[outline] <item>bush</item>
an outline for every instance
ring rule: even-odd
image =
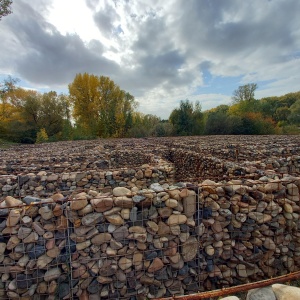
[[[48,136],[46,131],[45,128],[41,128],[39,132],[37,134],[36,142],[37,144],[47,142],[48,140]]]
[[[34,144],[35,143],[34,139],[33,139],[30,137],[22,137],[20,140],[21,143],[28,144]]]

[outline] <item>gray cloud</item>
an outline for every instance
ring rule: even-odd
[[[62,35],[53,25],[46,22],[42,15],[41,15],[30,6],[21,1],[14,7],[13,18],[7,20],[6,26],[8,26],[11,34],[13,35],[18,47],[22,50],[22,55],[15,54],[13,61],[15,70],[20,76],[33,83],[49,85],[62,85],[72,81],[76,73],[83,72],[87,72],[106,75],[118,72],[119,66],[114,62],[102,56],[104,51],[104,47],[99,41],[93,40],[86,46],[79,36],[75,34]],[[8,53],[12,50],[6,46],[4,52]]]
[[[94,14],[94,20],[97,26],[101,32],[104,36],[109,37],[116,32],[117,28],[118,27],[113,24],[117,21],[119,21],[119,16],[116,11],[114,7],[110,5],[106,2],[104,2],[105,6],[103,10],[100,10]]]
[[[61,34],[53,25],[46,22],[47,8],[47,1],[40,2],[36,0],[32,3],[40,3],[40,9],[33,9],[34,5],[20,1],[14,3],[14,13],[1,21],[0,38],[5,41],[0,51],[0,72],[6,72],[9,68],[34,84],[63,85],[70,82],[79,71],[109,76],[124,89],[136,96],[140,102],[141,109],[154,114],[164,98],[164,105],[157,114],[164,110],[166,115],[180,99],[197,99],[197,91],[203,87],[203,74],[208,73],[213,77],[229,77],[233,76],[241,78],[241,84],[252,82],[273,81],[266,88],[266,92],[278,94],[282,90],[293,91],[297,88],[295,82],[300,78],[296,73],[300,66],[300,23],[298,15],[300,8],[300,0],[283,0],[269,1],[265,0],[241,1],[236,0],[220,1],[174,0],[154,1],[141,0],[127,1],[109,1],[85,0],[92,13],[95,24],[104,37],[113,43],[108,45],[103,41],[93,40],[86,44],[77,34]],[[217,91],[211,95],[199,96],[205,106],[209,106],[204,97],[213,103],[227,102],[230,95],[221,95]],[[118,57],[117,62],[107,59],[108,53],[112,53]]]

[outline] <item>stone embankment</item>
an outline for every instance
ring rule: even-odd
[[[300,262],[300,243],[299,196],[300,178],[286,175],[280,181],[273,176],[264,176],[256,180],[235,180],[219,183],[207,180],[196,185],[180,183],[176,185],[152,183],[147,188],[140,188],[132,182],[125,187],[116,187],[109,191],[104,191],[92,186],[81,191],[77,190],[67,197],[60,192],[47,197],[34,197],[30,194],[23,197],[4,196],[0,205],[0,274],[0,297],[12,299],[38,299],[44,295],[46,299],[66,299],[74,297],[81,299],[143,299],[188,294],[260,280],[299,270]]]

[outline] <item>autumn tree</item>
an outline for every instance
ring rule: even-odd
[[[41,128],[39,132],[37,133],[36,142],[38,144],[42,143],[47,142],[49,138],[48,139],[48,135],[45,129],[46,128]]]
[[[123,90],[108,77],[102,76],[98,76],[86,73],[83,74],[79,73],[75,77],[73,82],[69,86],[70,100],[73,106],[73,116],[77,124],[81,126],[85,131],[86,134],[102,137],[121,137],[125,135],[125,131],[130,127],[131,120],[131,116],[136,105],[133,96]]]
[[[12,1],[13,0],[0,0],[0,21],[2,17],[12,13],[11,7]]]
[[[16,86],[18,80],[11,77],[9,77],[0,84],[0,94],[1,98],[0,109],[0,136],[5,139],[17,142],[20,142],[26,135],[27,127],[23,112],[23,106],[26,101],[25,99],[31,95],[35,95],[37,91],[26,90]],[[35,141],[33,138],[31,142]]]
[[[257,84],[255,83],[251,83],[241,86],[239,86],[233,93],[233,94],[232,98],[234,103],[238,103],[242,101],[249,101],[254,100],[254,95],[255,91],[257,88]]]

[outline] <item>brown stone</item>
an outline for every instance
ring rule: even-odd
[[[24,244],[25,243],[33,243],[37,241],[38,239],[39,238],[37,233],[35,232],[30,233],[26,238],[23,239]]]
[[[105,215],[106,220],[110,223],[117,226],[119,225],[123,225],[124,223],[124,221],[121,216],[117,214],[112,214],[114,215],[106,216]]]
[[[55,202],[64,200],[64,196],[60,193],[56,193],[55,195],[54,193],[51,197]]]
[[[161,221],[159,221],[158,226],[158,230],[157,234],[160,236],[168,235],[170,232],[170,227],[168,225]]]
[[[164,264],[160,258],[156,257],[152,262],[149,267],[147,271],[150,273],[153,273],[163,268],[164,266]]]
[[[139,252],[135,252],[133,256],[133,258],[132,262],[134,266],[140,265],[143,261],[143,253]]]
[[[183,259],[185,262],[193,260],[196,256],[198,249],[198,242],[196,238],[194,237],[189,237],[186,242],[183,243],[181,248],[182,248],[181,254]]]
[[[113,189],[113,195],[117,197],[120,197],[125,196],[131,194],[131,191],[128,189],[124,187],[117,187]]]
[[[70,206],[71,210],[80,210],[82,209],[88,204],[87,197],[86,193],[80,193],[75,196],[75,197],[71,199]]]
[[[111,240],[111,234],[107,233],[101,233],[96,235],[91,239],[93,240],[91,240],[94,245],[98,245],[98,246],[108,242]]]
[[[195,214],[196,210],[196,196],[195,192],[191,191],[189,191],[189,196],[183,198],[183,212],[186,217],[191,217]]]
[[[119,266],[121,270],[125,270],[131,267],[133,263],[131,259],[129,259],[126,257],[122,257],[119,259],[118,266]]]
[[[62,215],[63,213],[63,211],[60,204],[56,204],[54,208],[53,209],[53,215],[57,217],[58,216]]]
[[[114,202],[115,206],[123,208],[132,208],[134,204],[133,199],[125,196],[120,196],[122,197],[116,197],[114,200]]]
[[[6,208],[7,207],[12,207],[23,206],[23,202],[20,200],[10,196],[7,196],[5,199]]]
[[[52,257],[50,258],[54,258],[58,257],[61,251],[58,247],[53,247],[53,248],[49,250],[46,252],[47,256]]]
[[[173,210],[169,207],[165,207],[163,208],[159,208],[158,211],[159,215],[163,218],[166,218],[171,216]]]
[[[168,218],[167,223],[169,226],[178,225],[186,223],[187,219],[188,218],[184,215],[180,214],[173,214]]]
[[[63,231],[67,229],[68,227],[68,219],[63,215],[62,215],[58,217],[57,220],[56,229],[59,231]]]
[[[95,208],[97,212],[104,212],[110,210],[113,206],[113,199],[111,198],[95,198],[90,201],[93,208]]]
[[[218,233],[222,232],[223,229],[221,223],[219,221],[215,221],[213,225],[212,223],[212,227],[211,225],[213,231],[215,232],[213,233]]]

